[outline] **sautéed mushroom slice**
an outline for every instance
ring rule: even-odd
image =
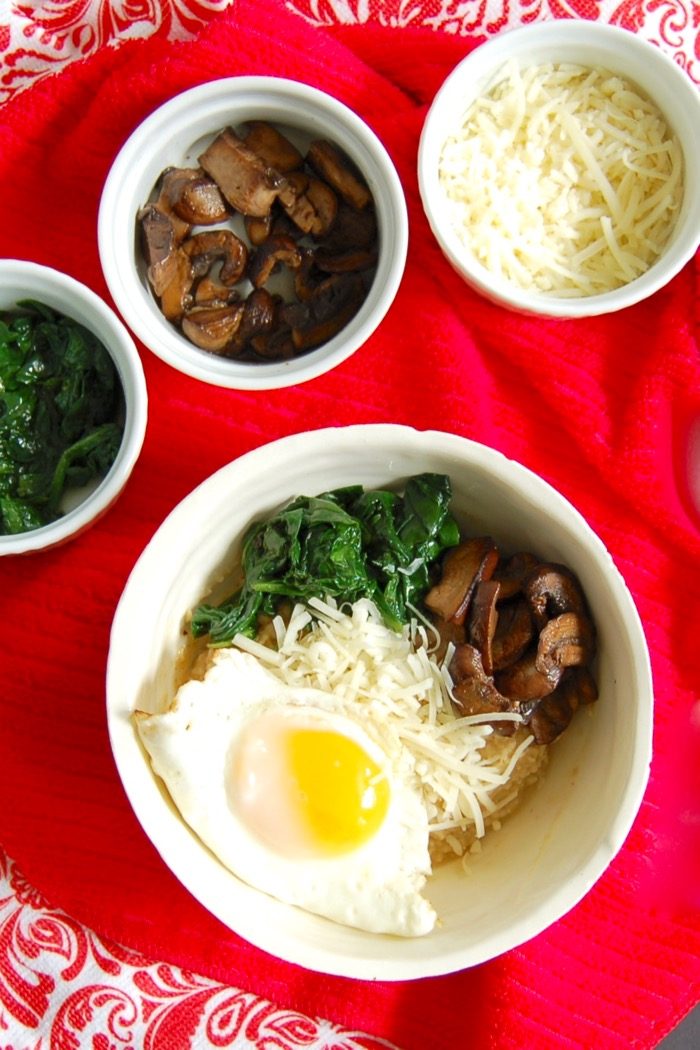
[[[466,714],[508,712],[520,715],[538,744],[550,743],[565,730],[579,706],[597,700],[597,689],[591,668],[596,649],[595,628],[578,578],[566,566],[541,562],[528,551],[503,559],[491,537],[475,537],[451,549],[444,557],[441,576],[424,599],[440,637],[439,655],[444,656],[450,642],[455,647],[448,668],[453,681],[453,695]],[[515,723],[499,719],[492,724],[499,733],[513,733]]]

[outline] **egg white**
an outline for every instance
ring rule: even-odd
[[[155,773],[161,777],[184,820],[227,868],[247,883],[279,899],[335,921],[372,932],[416,936],[430,932],[436,921],[435,911],[421,893],[431,869],[428,847],[428,816],[416,784],[412,757],[405,751],[388,757],[359,721],[358,715],[346,707],[339,698],[317,689],[286,687],[252,655],[233,648],[217,651],[204,680],[192,680],[180,688],[170,709],[162,714],[137,713],[136,724]],[[282,718],[305,711],[319,728],[335,729],[354,740],[387,771],[392,795],[385,819],[373,837],[353,851],[333,856],[289,858],[269,847],[239,817],[227,796],[226,772],[231,749],[250,721],[272,710]]]

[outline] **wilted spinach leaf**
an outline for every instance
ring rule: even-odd
[[[60,502],[66,488],[81,486],[107,473],[120,447],[123,427],[117,421],[122,395],[117,372],[109,353],[93,333],[80,324],[41,303],[28,300],[17,304],[16,310],[0,314],[0,534],[24,532],[41,526],[61,517]]]
[[[255,636],[260,613],[274,613],[283,600],[304,601],[315,596],[353,602],[364,596],[373,599],[388,626],[397,629],[410,619],[410,606],[417,606],[431,585],[431,571],[441,552],[459,542],[459,528],[450,512],[451,486],[447,475],[425,473],[408,479],[403,494],[382,490],[365,491],[361,486],[353,486],[310,497],[298,497],[271,518],[254,524],[244,537],[242,559],[244,583],[237,592],[219,606],[200,604],[193,613],[191,628],[195,636],[209,635],[211,645],[228,645],[236,633]]]

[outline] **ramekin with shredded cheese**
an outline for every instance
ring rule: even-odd
[[[487,270],[524,290],[561,298],[593,296],[619,288],[643,274],[664,252],[683,201],[683,154],[678,139],[655,104],[632,83],[606,70],[564,62],[521,67],[511,60],[494,88],[470,105],[461,124],[443,144],[438,174],[448,201],[452,224],[461,241]]]
[[[286,685],[318,688],[339,697],[361,713],[362,720],[389,754],[402,747],[411,753],[429,817],[431,854],[434,862],[478,850],[487,828],[495,826],[517,803],[524,788],[538,778],[547,760],[547,748],[535,744],[526,727],[518,726],[512,737],[495,733],[492,723],[501,719],[519,722],[519,715],[507,714],[461,716],[453,698],[449,673],[450,648],[440,666],[431,654],[436,642],[431,628],[417,618],[399,634],[386,627],[376,606],[367,598],[340,609],[332,601],[310,600],[309,607],[296,605],[287,624],[278,616],[273,621],[276,649],[238,634],[233,643],[256,656]]]

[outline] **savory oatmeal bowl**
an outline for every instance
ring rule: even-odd
[[[308,432],[266,445],[224,467],[192,492],[161,525],[132,571],[114,619],[107,676],[108,723],[115,761],[134,812],[168,866],[197,899],[236,933],[274,955],[318,971],[365,979],[408,979],[450,972],[484,961],[530,939],[564,914],[593,886],[622,845],[638,810],[647,780],[651,746],[652,692],[647,649],[633,601],[607,550],[574,508],[543,480],[490,448],[453,435],[387,425],[369,425]]]

